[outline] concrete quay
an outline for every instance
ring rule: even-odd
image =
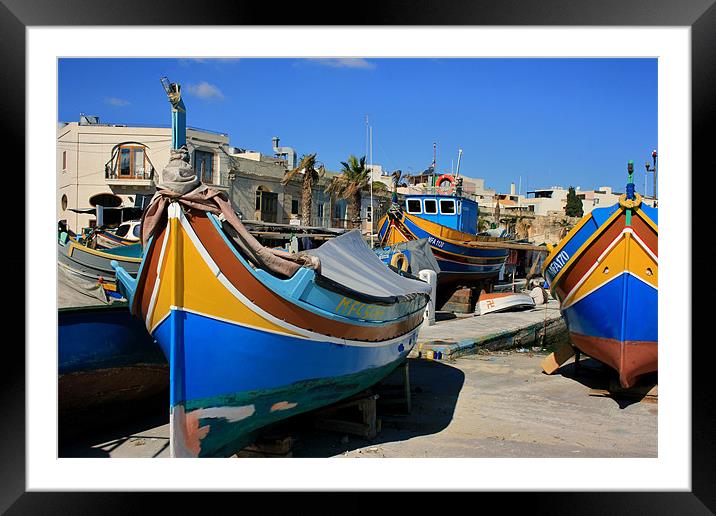
[[[493,313],[475,316],[471,314],[459,315],[454,318],[443,319],[446,314],[438,313],[436,319],[440,319],[433,326],[423,325],[418,336],[418,344],[411,353],[411,357],[425,357],[429,351],[440,352],[443,359],[461,356],[487,350],[491,351],[517,349],[531,350],[536,347],[543,349],[550,349],[568,337],[567,328],[559,309],[559,301],[552,299],[547,303],[528,310]]]

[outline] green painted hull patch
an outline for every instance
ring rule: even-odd
[[[232,422],[225,418],[219,417],[200,418],[199,427],[210,426],[208,433],[201,441],[200,457],[229,457],[254,441],[258,430],[277,421],[331,404],[353,395],[377,383],[387,376],[406,359],[406,355],[387,365],[344,376],[301,381],[293,384],[273,389],[250,391],[184,402],[186,414],[199,409],[254,406],[254,414],[239,421]]]

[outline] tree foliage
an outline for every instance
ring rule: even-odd
[[[359,159],[356,156],[350,155],[347,162],[342,162],[342,167],[341,174],[332,178],[326,190],[326,192],[335,197],[349,200],[349,205],[351,212],[350,217],[354,227],[360,227],[360,217],[361,195],[361,190],[370,184],[370,172],[365,163],[365,155]]]
[[[313,189],[325,172],[324,164],[318,164],[316,160],[317,153],[303,155],[303,156],[297,167],[286,172],[282,180],[282,184],[286,184],[297,176],[302,175],[302,224],[311,226],[311,218]]]
[[[583,207],[582,202],[577,196],[574,187],[570,186],[568,190],[565,209],[565,213],[567,216],[578,217],[583,217]]]

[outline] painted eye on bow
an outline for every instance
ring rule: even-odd
[[[653,272],[651,268],[647,268],[646,271],[646,273],[648,276],[652,276],[653,274]]]
[[[603,270],[604,275],[605,274],[608,274],[609,270],[608,266],[607,268],[606,266]]]

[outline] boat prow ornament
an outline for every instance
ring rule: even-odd
[[[641,205],[642,201],[642,196],[638,193],[634,192],[635,199],[627,199],[627,193],[622,194],[619,198],[619,202],[621,206],[628,209],[632,209],[636,208]]]

